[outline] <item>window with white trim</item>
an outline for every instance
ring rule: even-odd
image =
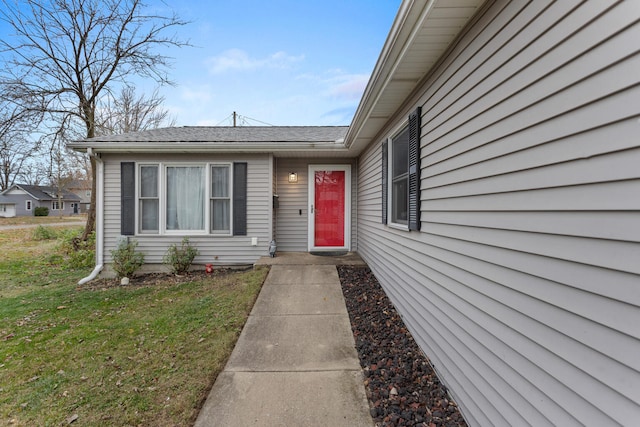
[[[32,201],[30,200],[26,200],[25,203],[25,209],[28,211],[32,210]]]
[[[139,231],[142,233],[157,233],[159,229],[160,206],[159,205],[159,166],[157,165],[140,165],[139,170],[138,206],[139,218]]]
[[[390,215],[391,223],[400,225],[407,226],[408,210],[408,149],[409,127],[405,126],[400,132],[390,139],[389,144],[390,173],[389,174],[389,197]]]
[[[421,223],[420,214],[420,145],[421,123],[421,111],[419,107],[408,116],[408,124],[402,125],[401,129],[382,143],[382,223],[410,230],[420,230]]]
[[[206,171],[203,165],[176,166],[167,165],[165,171],[165,221],[166,231],[205,231],[205,226],[205,175]]]
[[[225,235],[235,234],[242,235],[247,232],[235,228],[233,219],[234,189],[233,169],[245,164],[244,172],[246,175],[246,164],[222,163],[195,164],[171,163],[146,164],[142,163],[137,166],[135,179],[132,171],[123,175],[123,182],[136,180],[136,196],[137,202],[134,206],[137,211],[137,229],[139,234],[183,234],[187,231],[191,234],[203,234],[207,233]],[[240,194],[246,194],[246,188],[239,188]],[[123,198],[122,205],[127,207],[127,203]],[[124,211],[130,212],[132,208],[125,208]],[[128,221],[125,217],[123,213],[123,221]],[[124,227],[129,231],[133,228]],[[239,221],[239,227],[243,223]]]
[[[211,232],[227,234],[230,232],[231,222],[231,184],[230,165],[211,165],[211,187],[210,198],[211,220]]]
[[[64,210],[64,201],[58,202],[60,201],[52,201],[52,210]]]

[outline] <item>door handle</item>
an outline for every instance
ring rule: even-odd
[[[315,213],[314,212],[314,208],[313,204],[311,204],[310,211],[311,214]]]

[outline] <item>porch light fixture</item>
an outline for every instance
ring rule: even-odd
[[[298,181],[298,176],[296,172],[290,172],[288,176],[288,182],[291,183],[297,183]]]

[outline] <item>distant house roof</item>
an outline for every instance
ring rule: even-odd
[[[1,194],[9,193],[12,189],[17,188],[23,190],[35,199],[40,201],[49,200],[54,200],[58,198],[58,191],[57,187],[49,186],[42,186],[19,184],[15,184]],[[71,201],[79,201],[80,197],[75,194],[65,190],[61,190],[62,200]]]
[[[65,188],[70,190],[74,190],[78,189],[82,190],[87,189],[91,189],[92,184],[90,180],[76,179],[72,180],[72,181],[65,185]]]
[[[348,126],[265,126],[233,127],[200,127],[186,126],[166,128],[109,136],[104,136],[70,143],[68,147],[79,150],[90,148],[99,152],[196,152],[209,151],[232,152],[299,152],[313,149],[327,151],[344,150],[343,140],[348,130]]]

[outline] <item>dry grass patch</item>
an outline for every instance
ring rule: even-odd
[[[86,221],[86,214],[77,214],[79,215],[63,216],[54,215],[44,216],[20,216],[9,218],[0,217],[0,226],[5,225],[25,225],[40,224],[44,225],[54,223],[77,222]]]

